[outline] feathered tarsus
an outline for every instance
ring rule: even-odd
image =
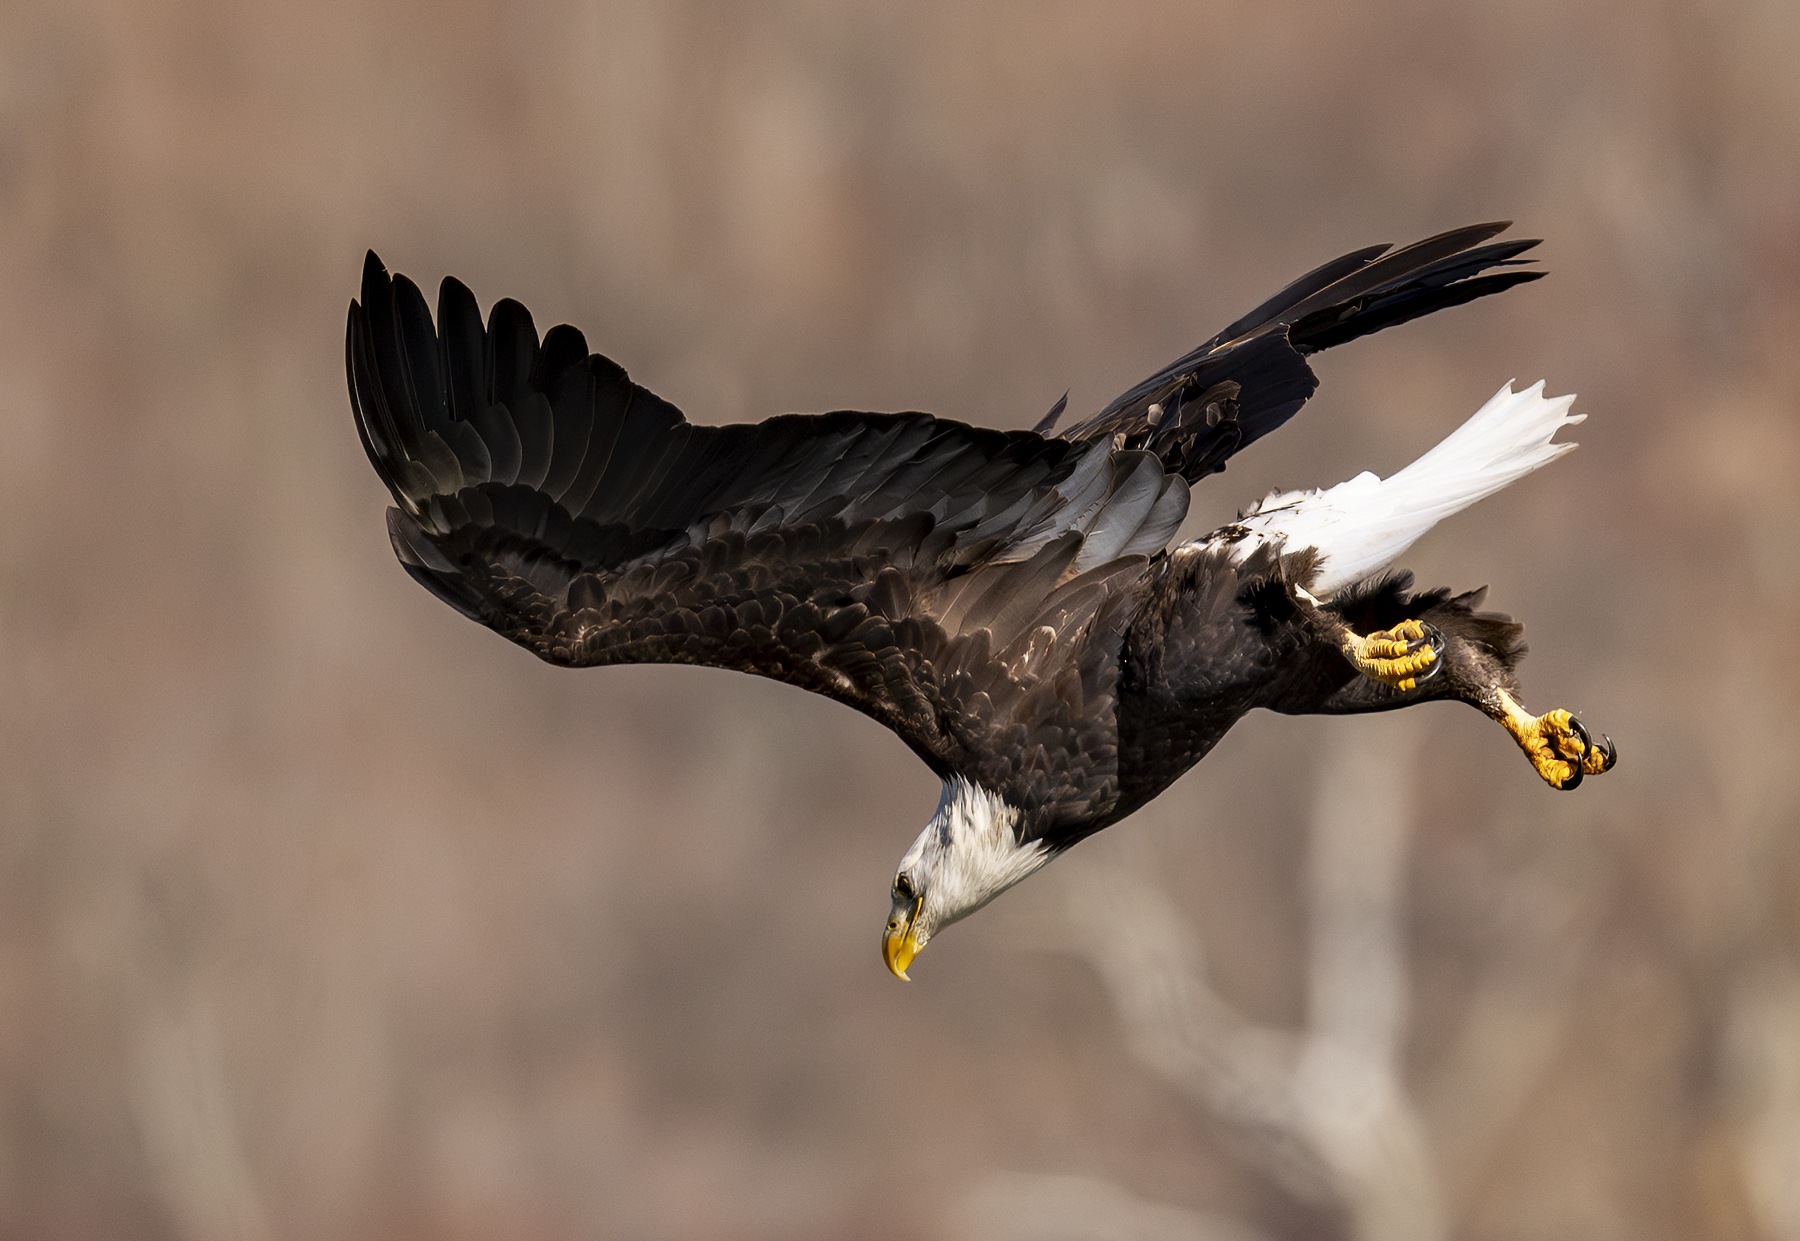
[[[540,338],[525,307],[503,299],[483,322],[471,291],[446,278],[434,318],[418,288],[370,254],[348,324],[347,364],[357,425],[370,459],[395,499],[389,534],[406,571],[448,604],[554,663],[689,662],[767,675],[847,703],[891,728],[946,781],[946,800],[895,882],[895,900],[913,948],[1069,844],[1131,812],[1191,766],[1249,709],[1358,712],[1451,695],[1475,702],[1529,743],[1512,696],[1519,627],[1475,611],[1477,596],[1410,595],[1398,578],[1314,598],[1336,531],[1358,525],[1355,495],[1335,489],[1338,512],[1257,518],[1171,551],[1166,546],[1188,510],[1188,487],[1292,415],[1317,385],[1304,355],[1542,275],[1517,266],[1530,241],[1486,244],[1506,226],[1480,224],[1394,251],[1366,249],[1326,264],[1061,436],[1048,434],[1061,405],[1034,431],[995,431],[918,413],[789,415],[747,425],[697,427],[562,325]],[[1500,465],[1487,440],[1539,444],[1572,417],[1532,389],[1458,462],[1491,491]],[[1553,736],[1533,758],[1545,778],[1566,785],[1611,760]],[[1437,487],[1428,523],[1477,494],[1459,479]]]

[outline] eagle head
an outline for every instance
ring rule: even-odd
[[[892,889],[893,908],[884,933],[884,958],[890,970],[902,980],[911,961],[936,932],[974,912],[1043,866],[1052,855],[1042,840],[1021,841],[1017,833],[1022,813],[999,796],[957,775],[945,781],[937,811],[900,862]]]

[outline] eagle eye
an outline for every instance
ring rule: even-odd
[[[899,899],[907,901],[915,900],[917,894],[911,881],[905,874],[898,874],[894,880],[893,889],[895,896]]]

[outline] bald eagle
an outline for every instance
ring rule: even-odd
[[[1272,494],[1208,536],[1170,548],[1194,485],[1295,414],[1317,386],[1308,354],[1538,278],[1520,257],[1536,240],[1493,241],[1506,223],[1460,228],[1397,250],[1367,247],[1320,266],[1080,423],[1053,434],[1066,397],[1030,432],[987,429],[922,413],[834,412],[723,426],[694,425],[563,325],[540,337],[525,306],[502,299],[483,322],[471,290],[445,278],[435,322],[418,287],[370,254],[348,319],[347,368],[356,424],[369,458],[392,494],[388,531],[402,567],[437,598],[554,664],[690,663],[768,676],[847,704],[893,730],[943,780],[941,802],[894,875],[883,957],[899,978],[932,936],[1164,791],[1253,707],[1288,713],[1370,713],[1443,698],[1469,702],[1505,727],[1546,783],[1565,791],[1614,766],[1618,749],[1562,710],[1532,716],[1515,697],[1522,626],[1480,607],[1484,592],[1419,591],[1386,567],[1432,525],[1573,448],[1551,437],[1577,421],[1569,398],[1506,387],[1427,455],[1385,480],[1367,472],[1329,489]]]

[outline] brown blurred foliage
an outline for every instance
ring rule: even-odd
[[[1551,279],[1327,355],[1315,403],[1196,495],[1197,529],[1266,491],[1404,465],[1512,377],[1580,393],[1582,451],[1439,528],[1408,559],[1428,584],[1479,585],[1530,625],[1527,702],[1572,707],[1621,743],[1621,769],[1567,797],[1546,791],[1497,728],[1458,706],[1426,707],[1391,764],[1414,798],[1403,867],[1404,1079],[1441,1186],[1443,1227],[1456,1238],[1800,1238],[1800,660],[1800,10],[1787,0],[1306,3],[1302,0],[504,3],[500,0],[13,0],[0,8],[0,1236],[27,1238],[947,1238],[1003,1172],[1101,1212],[1142,1208],[1144,1238],[1208,1219],[1272,1239],[1347,1235],[1344,1218],[1299,1201],[1132,1053],[1100,976],[1059,944],[1068,883],[1056,867],[933,944],[908,988],[887,977],[876,950],[893,865],[935,803],[936,783],[893,737],[842,708],[771,684],[688,668],[559,673],[435,603],[395,566],[344,394],[340,332],[365,246],[430,287],[444,273],[567,322],[700,422],[821,408],[919,408],[1003,426],[1029,425],[1066,389],[1085,412],[1328,256],[1493,217],[1540,237]],[[1148,870],[1204,944],[1211,986],[1271,1029],[1307,1021],[1307,827],[1329,739],[1382,722],[1254,717],[1160,802],[1078,852]]]

